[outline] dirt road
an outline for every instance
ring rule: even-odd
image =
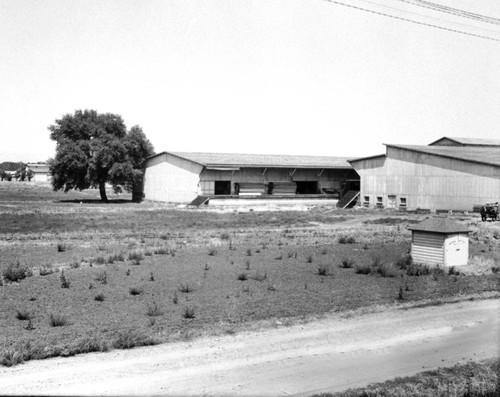
[[[51,394],[148,395],[153,394],[176,395],[308,395],[316,392],[335,391],[396,377],[414,374],[421,371],[462,362],[500,356],[500,299],[490,299],[479,301],[467,301],[431,307],[402,310],[395,309],[348,318],[333,316],[306,324],[287,327],[279,326],[261,331],[144,348],[30,362],[13,368],[0,367],[0,394]]]

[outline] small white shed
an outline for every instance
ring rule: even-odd
[[[447,267],[456,266],[454,267],[467,265],[469,252],[469,235],[470,231],[467,227],[445,217],[434,217],[425,220],[418,224],[408,227],[412,232],[412,239],[411,254],[414,262],[430,265],[435,265]]]

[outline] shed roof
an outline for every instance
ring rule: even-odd
[[[391,147],[414,151],[444,157],[483,164],[498,166],[500,166],[500,147],[472,147],[450,146],[428,146],[410,145],[388,144],[384,144],[388,147]]]
[[[418,231],[438,233],[448,234],[457,233],[468,233],[471,231],[465,226],[457,222],[452,220],[445,217],[434,217],[432,218],[428,218],[421,222],[415,225],[409,226],[408,227],[409,230]]]
[[[473,146],[495,146],[500,147],[500,140],[496,139],[471,138],[453,137],[443,137],[429,144],[429,146],[435,145],[437,143],[445,139],[452,141],[460,145]]]
[[[49,173],[50,170],[48,165],[46,164],[27,164],[27,167],[35,173]]]
[[[216,153],[186,152],[163,152],[154,156],[150,157],[151,158],[164,154],[170,154],[199,164],[211,168],[222,168],[241,167],[260,168],[264,167],[275,168],[310,168],[353,169],[348,162],[348,157],[312,156],[294,155],[276,155],[254,154]]]

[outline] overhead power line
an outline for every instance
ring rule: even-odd
[[[500,31],[488,29],[477,26],[473,26],[469,24],[462,23],[454,21],[448,21],[428,15],[422,14],[404,9],[399,8],[387,5],[383,3],[379,3],[368,0],[358,0],[358,1],[379,7],[381,7],[401,13],[407,16],[413,16],[426,18],[431,20],[438,24],[442,22],[449,22],[453,24],[462,28],[473,28],[481,30],[485,32],[496,34],[500,34]],[[400,0],[403,1],[410,1],[408,0]],[[458,27],[457,30],[461,30]]]
[[[500,19],[495,18],[479,14],[473,13],[467,11],[454,8],[431,2],[423,0],[397,0],[399,1],[417,6],[458,16],[496,25],[500,25]]]
[[[408,18],[394,15],[354,5],[345,3],[335,0],[325,0],[325,1],[339,5],[362,11],[395,19],[416,24],[423,26],[431,27],[442,30],[461,34],[479,38],[488,40],[493,41],[500,42],[500,39],[495,38],[481,35],[456,29],[446,27],[429,23],[418,21]],[[403,9],[399,11],[404,11]]]

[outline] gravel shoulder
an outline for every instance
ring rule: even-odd
[[[285,327],[277,324],[275,328],[158,346],[30,362],[13,368],[0,368],[0,394],[77,395],[255,395],[263,396],[308,395],[317,392],[338,391],[400,376],[412,375],[425,370],[500,356],[500,299],[485,299],[406,309],[395,307],[385,311],[354,316],[335,314],[307,323]]]

